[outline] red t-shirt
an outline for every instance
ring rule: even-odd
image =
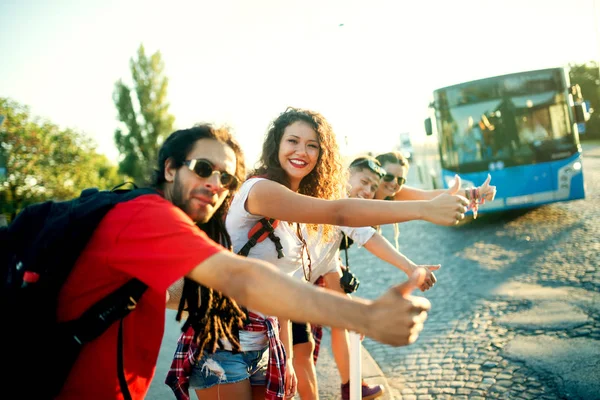
[[[206,236],[181,209],[157,195],[144,195],[132,200],[116,205],[101,222],[80,257],[59,296],[58,315],[59,320],[70,320],[79,316],[94,303],[134,277],[144,282],[148,287],[134,311],[124,319],[123,330],[124,369],[132,399],[144,399],[155,371],[156,363],[163,335],[167,288],[209,257],[225,249]],[[117,372],[117,346],[118,324],[113,324],[102,336],[84,346],[61,392],[60,399],[122,399]],[[42,360],[46,368],[52,368],[51,360]]]

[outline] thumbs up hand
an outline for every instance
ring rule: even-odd
[[[462,183],[460,176],[457,174],[456,174],[454,179],[454,183],[447,191],[448,194],[453,195],[457,194],[461,187]]]
[[[489,185],[489,184],[491,180],[491,176],[492,175],[488,174],[487,178],[483,184],[479,187],[479,190],[480,196],[483,200],[490,201],[494,200],[496,193],[496,186],[493,186]]]
[[[382,296],[369,306],[369,316],[371,320],[366,335],[380,342],[396,346],[408,345],[416,341],[426,319],[430,304],[426,298],[411,296],[412,292],[424,284],[427,272],[422,268],[417,268],[407,281],[391,288]]]

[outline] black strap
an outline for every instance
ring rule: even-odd
[[[134,278],[119,288],[96,303],[86,311],[75,321],[67,322],[70,326],[70,333],[75,341],[82,344],[95,339],[103,333],[114,323],[123,318],[135,309],[137,303],[147,288],[145,284]]]
[[[134,182],[130,181],[125,181],[113,187],[110,191],[115,191],[120,188],[128,184],[130,184],[132,185],[134,189],[138,189],[138,187]]]
[[[284,257],[283,248],[281,244],[280,239],[279,237],[275,235],[273,231],[271,231],[268,236],[275,245],[277,253],[278,253],[278,259],[282,258]]]
[[[134,278],[89,308],[79,319],[65,323],[70,340],[68,341],[74,344],[77,343],[80,347],[103,334],[114,322],[119,321],[119,325],[117,349],[117,372],[122,392],[125,400],[132,400],[125,377],[123,361],[123,319],[132,311],[136,308],[137,303],[147,288],[144,283]]]
[[[342,233],[343,237],[343,239],[345,242],[344,250],[345,254],[346,262],[346,268],[349,272],[350,269],[348,251],[349,244],[348,242],[348,238],[346,234],[344,233]]]
[[[123,395],[124,400],[132,400],[132,399],[125,376],[124,372],[123,351],[123,317],[119,324],[118,338],[117,351],[117,370],[121,391]]]
[[[254,233],[249,239],[247,243],[241,248],[238,254],[247,257],[251,248],[255,246],[258,242],[258,240],[264,233],[269,232],[268,237],[272,240],[275,245],[278,254],[278,258],[284,258],[283,248],[280,242],[280,238],[274,234],[274,228],[272,224],[276,221],[274,219],[263,218],[256,223],[261,223],[261,228]]]

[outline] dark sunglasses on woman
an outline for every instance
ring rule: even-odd
[[[390,182],[394,180],[395,179],[400,187],[401,186],[404,184],[405,184],[406,180],[404,177],[396,177],[395,175],[391,174],[387,174],[383,176],[383,181],[386,182]]]
[[[206,178],[210,177],[213,173],[217,172],[219,175],[221,184],[225,188],[229,190],[235,190],[239,183],[238,179],[233,175],[225,171],[221,171],[217,170],[211,162],[205,159],[193,159],[191,160],[186,160],[183,162],[189,169],[193,171],[202,178]]]

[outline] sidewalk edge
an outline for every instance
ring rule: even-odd
[[[363,380],[367,383],[373,385],[378,384],[384,386],[384,395],[377,399],[386,400],[392,400],[391,389],[388,382],[387,378],[377,363],[371,355],[362,344],[361,346],[362,372]]]

